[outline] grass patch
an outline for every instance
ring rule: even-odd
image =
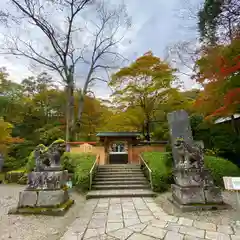
[[[2,181],[3,182],[5,178],[5,174],[4,173],[0,173],[0,181]]]

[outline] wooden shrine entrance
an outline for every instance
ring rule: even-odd
[[[104,164],[123,164],[132,163],[132,145],[136,143],[138,141],[137,139],[140,135],[140,133],[136,132],[102,132],[97,134],[97,135],[100,139],[100,141],[104,144],[105,158]]]

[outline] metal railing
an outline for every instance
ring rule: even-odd
[[[152,171],[149,167],[145,161],[142,157],[143,156],[139,155],[140,165],[142,166],[143,165],[147,168],[149,175],[148,175],[150,183],[151,189],[153,190],[152,174]]]
[[[100,159],[100,155],[98,155],[97,154],[96,159],[89,173],[89,178],[90,176],[89,183],[89,190],[91,190],[93,178],[95,173],[98,166],[99,161]]]

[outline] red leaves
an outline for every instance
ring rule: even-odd
[[[240,39],[235,38],[229,45],[219,45],[203,49],[202,56],[196,63],[196,68],[198,71],[195,75],[198,82],[202,84],[204,88],[203,92],[200,95],[195,104],[199,111],[209,116],[205,119],[208,119],[214,116],[224,116],[236,113],[237,108],[240,103],[240,85],[239,81],[240,69]]]
[[[232,66],[226,63],[228,62],[222,57],[222,62],[220,70],[222,76],[225,77],[226,77],[238,71],[240,71],[240,56],[237,56],[237,57],[233,59],[233,61],[234,65]]]
[[[236,105],[240,104],[240,88],[236,88],[227,92],[227,93],[224,98],[224,106],[223,106],[219,108],[210,115],[205,118],[206,120],[211,118],[215,116],[228,115],[234,111],[234,109],[236,106]]]
[[[240,88],[237,88],[233,89],[229,91],[228,92],[225,96],[225,104],[226,106],[232,104],[240,104]]]

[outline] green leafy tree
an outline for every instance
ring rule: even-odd
[[[174,74],[175,70],[171,68],[168,64],[162,61],[158,57],[154,56],[152,52],[148,52],[139,58],[129,66],[121,69],[113,75],[110,84],[114,89],[113,97],[117,103],[121,104],[125,107],[133,106],[139,108],[144,118],[143,129],[142,129],[146,140],[150,141],[150,126],[151,122],[154,118],[156,111],[156,106],[161,103],[166,102],[172,89],[171,84],[174,80]]]

